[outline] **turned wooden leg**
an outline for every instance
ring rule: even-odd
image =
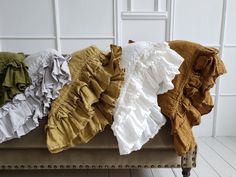
[[[190,177],[190,174],[191,168],[182,168],[182,173],[183,177]]]

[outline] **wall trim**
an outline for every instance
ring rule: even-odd
[[[118,25],[117,20],[118,13],[117,12],[117,0],[114,0],[112,1],[113,5],[113,37],[114,35],[113,43],[116,44],[117,44],[118,39],[117,32],[118,29],[117,26]]]
[[[208,47],[220,48],[221,45],[219,44],[206,44],[202,43],[200,44]]]
[[[161,10],[160,1],[158,0],[154,0],[154,11],[160,12]]]
[[[59,8],[59,4],[58,0],[54,0],[54,26],[55,30],[56,42],[56,48],[60,53],[61,51],[61,46],[60,33],[61,35],[60,28],[60,23]]]
[[[166,41],[169,41],[174,39],[174,35],[175,19],[175,0],[167,0],[167,5],[168,19],[166,21]]]
[[[219,96],[226,97],[227,97],[230,96],[228,97],[232,96],[236,96],[236,93],[221,93],[223,94],[219,94]]]
[[[28,40],[26,39],[32,40],[36,39],[39,40],[37,39],[43,40],[52,39],[56,39],[56,37],[54,36],[0,36],[0,39],[13,40],[25,39]]]
[[[54,40],[57,38],[54,36],[0,36],[0,39],[5,40],[38,40]],[[111,40],[117,37],[114,34],[114,36],[61,36],[58,38],[63,39],[79,39],[84,40],[91,39],[111,39]],[[221,45],[219,44],[202,44],[202,45],[210,47],[220,48]],[[119,31],[121,27],[119,25],[116,27],[118,31],[115,32],[120,34],[117,36],[119,36],[121,36],[119,39],[119,37],[118,38],[118,40],[122,39],[121,31],[119,32]],[[236,44],[225,44],[224,47],[227,48],[231,48],[236,47]],[[115,0],[117,2],[121,2],[116,0]],[[117,17],[119,20],[118,16]],[[118,12],[119,14],[119,11]],[[118,24],[118,21],[117,22]]]
[[[216,82],[216,87],[215,94],[214,109],[215,107],[213,114],[213,121],[212,136],[215,137],[217,136],[218,122],[217,123],[218,115],[219,104],[220,88],[220,78],[218,78]],[[223,54],[225,38],[226,20],[227,20],[226,16],[227,12],[227,0],[223,0],[222,17],[221,25],[220,38],[220,43],[219,54],[222,59]]]
[[[0,39],[13,40],[29,39],[34,40],[43,40],[52,39],[56,39],[56,37],[52,36],[0,36]],[[116,37],[114,36],[61,36],[57,38],[61,39],[113,39]]]
[[[133,11],[133,2],[134,4],[133,0],[127,0],[127,11]],[[118,0],[121,1],[123,0]]]
[[[122,32],[122,21],[121,17],[122,5],[122,1],[120,0],[114,0],[116,13],[116,33],[114,34],[116,38],[116,44],[118,45],[122,45],[122,37],[123,39]]]
[[[229,48],[231,48],[236,47],[236,44],[225,44],[224,47]]]
[[[124,10],[121,14],[122,18],[122,20],[165,20],[169,17],[168,16],[167,12],[130,12],[128,11],[124,12]]]
[[[70,39],[74,40],[72,39],[76,40],[81,39],[81,40],[92,39],[99,39],[97,40],[102,39],[115,39],[115,36],[61,36],[60,39]]]
[[[219,94],[218,96],[223,97],[231,97],[232,95],[232,97],[236,96],[236,93],[221,93],[223,94]],[[215,97],[216,95],[216,93],[210,93],[212,94],[210,95]]]

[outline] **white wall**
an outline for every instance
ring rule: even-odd
[[[236,85],[235,81],[236,71],[236,39],[236,0],[128,0],[70,0],[66,1],[60,0],[0,0],[0,50],[9,51],[22,51],[28,53],[35,52],[47,48],[56,48],[64,53],[68,53],[93,44],[103,48],[108,47],[110,43],[125,44],[129,39],[138,40],[148,40],[161,42],[166,40],[181,39],[191,40],[209,46],[213,46],[218,48],[229,73],[221,78],[212,92],[215,103],[215,109],[208,116],[203,116],[201,126],[193,129],[197,136],[210,136],[215,135],[236,136],[236,132],[235,128],[236,124]]]

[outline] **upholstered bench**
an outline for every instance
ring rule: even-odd
[[[173,143],[173,139],[170,133],[170,121],[162,128],[155,138],[149,141],[140,151],[134,152],[129,155],[119,155],[116,139],[108,126],[105,131],[97,135],[93,140],[86,144],[80,145],[73,148],[57,154],[52,154],[47,150],[45,133],[44,128],[46,120],[41,122],[39,127],[20,139],[16,139],[0,144],[0,170],[8,169],[41,169],[95,169],[102,168],[113,169],[120,168],[118,169],[127,168],[183,168],[183,176],[186,177],[190,176],[190,172],[191,168],[196,166],[196,157],[197,151],[190,152],[181,157],[176,155]]]

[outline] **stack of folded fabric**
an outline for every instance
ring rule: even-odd
[[[52,153],[57,153],[79,144],[86,143],[110,124],[118,143],[120,154],[128,154],[139,149],[158,133],[159,129],[165,124],[167,118],[171,120],[172,130],[177,154],[182,155],[195,148],[196,144],[192,133],[192,126],[199,125],[201,116],[210,112],[213,107],[212,99],[208,90],[214,86],[216,78],[226,72],[224,65],[219,57],[216,49],[205,47],[199,44],[186,41],[176,41],[157,43],[141,41],[126,45],[122,47],[111,45],[109,52],[105,53],[95,46],[91,46],[65,57],[55,50],[47,50],[29,56],[25,59],[24,54],[0,53],[0,104],[0,143],[24,135],[37,127],[41,118],[48,116],[48,123],[45,128],[48,149]]]

